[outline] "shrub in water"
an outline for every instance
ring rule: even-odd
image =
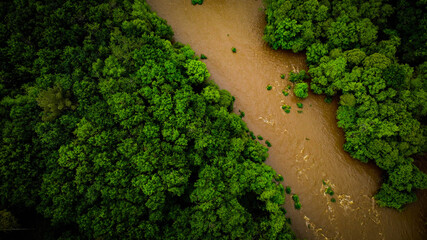
[[[294,89],[294,92],[297,97],[302,98],[307,98],[308,96],[308,84],[306,83],[297,83]]]
[[[328,187],[325,191],[325,193],[330,195],[331,196],[335,195],[334,194],[334,192],[330,186],[328,186]]]
[[[252,131],[250,131],[250,136],[254,141],[256,138],[256,137]]]
[[[275,176],[275,180],[280,182],[284,180],[283,176],[279,174]]]
[[[244,112],[239,110],[240,114],[239,117],[242,118],[246,115],[245,114]]]
[[[203,3],[203,0],[193,0],[191,1],[193,5],[199,4],[200,5],[204,4]]]

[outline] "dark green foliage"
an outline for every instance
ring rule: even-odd
[[[202,5],[204,0],[191,0],[191,1],[193,5],[198,5],[196,4]]]
[[[203,59],[207,59],[207,57],[203,54],[202,53],[200,58]]]
[[[243,111],[239,110],[240,114],[239,117],[242,118],[246,115],[245,114]]]
[[[333,98],[328,96],[329,97],[325,97],[324,100],[325,103],[331,103],[333,100]]]
[[[2,210],[0,210],[0,232],[2,232],[14,229],[18,227],[19,225],[15,216],[10,212],[4,209]]]
[[[297,107],[299,108],[303,108],[303,104],[301,103],[297,103]]]
[[[298,110],[298,111],[296,112],[300,114],[304,112],[300,110]]]
[[[336,202],[336,199],[335,198],[331,198],[331,200],[330,201],[334,203]]]
[[[251,131],[249,133],[251,138],[254,140],[256,139],[256,138],[255,134]]]
[[[272,89],[272,87],[269,83],[269,86],[268,84],[266,88],[268,91]]]
[[[6,4],[0,27],[1,45],[0,94],[1,135],[0,156],[0,209],[28,209],[44,216],[50,231],[39,230],[47,239],[295,239],[284,213],[284,187],[275,181],[276,172],[264,163],[268,149],[252,139],[253,134],[237,114],[232,113],[234,98],[211,81],[205,64],[197,59],[190,47],[171,42],[173,33],[165,21],[152,12],[144,1],[16,1]]]
[[[267,140],[265,142],[268,147],[271,147],[272,146],[270,142]]]
[[[285,192],[288,194],[291,194],[291,187],[290,186],[286,186]]]
[[[308,84],[306,83],[297,83],[294,89],[293,90],[296,96],[303,99],[308,97]]]
[[[301,210],[301,204],[299,198],[300,197],[296,194],[295,194],[291,196],[293,197],[292,198],[294,202],[294,205],[295,209],[299,210],[300,208]]]
[[[288,96],[289,94],[287,91],[283,90],[282,89],[282,93],[284,96]]]
[[[303,82],[309,78],[309,76],[307,75],[305,70],[301,70],[301,71],[297,73],[291,72],[290,75],[289,80],[294,83],[299,83]]]
[[[416,200],[414,190],[427,188],[426,175],[414,165],[411,156],[426,151],[426,143],[425,118],[427,114],[426,56],[427,24],[425,10],[427,3],[421,0],[399,1],[376,0],[372,1],[338,1],[266,0],[267,23],[264,38],[274,49],[291,49],[296,52],[305,51],[311,79],[310,86],[314,93],[327,95],[325,102],[331,102],[333,96],[340,96],[340,105],[337,112],[338,126],[344,129],[346,140],[344,148],[353,157],[363,162],[373,161],[385,171],[383,185],[375,197],[379,205],[401,209],[406,204]],[[292,81],[300,81],[296,74],[291,74]],[[298,88],[299,96],[306,96]],[[295,94],[298,86],[294,90]]]
[[[232,47],[232,52],[234,53],[238,52],[237,51],[235,47]]]
[[[284,104],[281,108],[287,113],[290,113],[291,106],[285,104],[285,106]]]
[[[283,74],[282,73],[280,77],[282,78],[280,79],[285,79],[285,75]]]
[[[325,191],[325,193],[330,195],[331,196],[335,195],[334,194],[334,192],[330,186],[328,186]]]
[[[263,140],[263,137],[260,135],[259,135],[256,137],[260,140]]]

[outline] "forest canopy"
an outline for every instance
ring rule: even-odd
[[[46,239],[295,239],[284,210],[284,187],[278,182],[284,179],[263,163],[268,156],[267,148],[251,138],[246,124],[232,111],[234,99],[229,92],[220,89],[209,79],[210,75],[205,64],[198,60],[191,48],[172,41],[173,32],[166,22],[151,11],[145,1],[100,1],[39,1],[27,0],[1,2],[0,45],[0,126],[1,134],[0,157],[0,209],[5,216],[12,213],[20,218],[29,212],[45,219],[36,237]]]
[[[340,98],[337,114],[338,126],[344,129],[346,141],[343,148],[357,159],[363,162],[374,161],[385,173],[383,184],[375,198],[379,205],[400,209],[406,204],[416,200],[415,189],[427,189],[427,175],[419,170],[414,163],[413,157],[426,151],[426,142],[427,86],[426,82],[427,64],[427,14],[427,2],[422,0],[398,1],[376,0],[365,1],[351,0],[320,1],[314,0],[265,0],[267,25],[265,29],[264,39],[275,49],[285,49],[306,53],[311,81],[310,86],[314,93],[323,94],[329,97],[336,96]]]

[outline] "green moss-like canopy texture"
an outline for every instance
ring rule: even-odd
[[[249,130],[239,116],[231,112],[234,99],[227,91],[221,90],[210,81],[206,65],[197,59],[190,47],[171,42],[173,32],[166,22],[152,12],[144,1],[28,1],[1,2],[0,49],[1,55],[0,76],[0,124],[1,134],[0,157],[0,209],[6,208],[22,217],[24,209],[34,209],[49,221],[49,231],[41,231],[41,238],[104,239],[294,239],[285,215],[283,186],[274,180],[277,176],[271,168],[263,163],[267,156],[267,149],[248,136]]]

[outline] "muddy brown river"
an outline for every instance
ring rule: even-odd
[[[343,131],[336,126],[336,101],[330,104],[324,103],[324,97],[310,93],[309,97],[303,101],[303,113],[297,113],[297,99],[291,90],[289,96],[284,96],[281,91],[291,84],[287,79],[281,79],[279,75],[307,68],[304,55],[270,49],[262,39],[265,17],[261,0],[205,0],[203,5],[192,6],[190,0],[147,0],[154,10],[171,25],[175,33],[174,40],[190,45],[198,55],[205,54],[208,58],[205,62],[214,81],[223,89],[227,90],[236,97],[235,110],[243,110],[246,115],[243,119],[256,135],[261,135],[273,145],[269,151],[269,157],[266,163],[285,177],[284,185],[292,186],[292,192],[299,195],[302,206],[301,210],[295,210],[291,198],[287,195],[285,206],[292,221],[293,228],[299,238],[316,239],[394,239],[398,240],[427,239],[427,191],[420,191],[416,194],[420,200],[410,205],[402,212],[378,207],[372,197],[381,184],[381,172],[374,164],[364,164],[352,158],[343,150],[344,136]],[[325,194],[325,186],[322,181],[326,182],[334,191],[335,204],[330,201],[331,197]],[[280,108],[284,103],[293,107],[288,115]],[[265,89],[268,83],[274,87],[270,92]],[[237,48],[237,53],[232,53],[231,47]]]

